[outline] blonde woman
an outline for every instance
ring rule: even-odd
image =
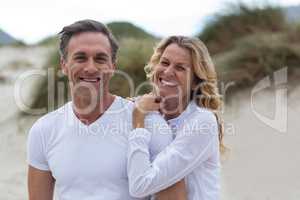
[[[180,197],[192,200],[219,200],[220,184],[220,153],[224,148],[222,140],[223,136],[223,132],[222,125],[218,117],[217,113],[221,105],[221,102],[217,87],[217,79],[215,69],[208,52],[204,44],[199,39],[181,36],[171,36],[161,41],[158,45],[153,54],[147,67],[148,76],[155,86],[157,91],[156,95],[149,94],[140,98],[133,113],[133,127],[135,128],[131,133],[128,140],[129,145],[127,169],[128,173],[130,194],[136,197],[143,197],[157,193],[161,196],[163,193],[171,195],[177,192]],[[151,133],[144,128],[144,120],[147,112],[159,110],[167,121],[174,135],[174,139],[151,163],[149,151],[149,142],[151,138]],[[158,101],[156,96],[160,96],[162,101]]]

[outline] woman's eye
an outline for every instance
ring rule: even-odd
[[[175,67],[179,70],[184,71],[185,69],[183,66],[179,65],[178,65]]]
[[[161,64],[164,66],[168,66],[168,62],[164,61],[161,61]]]

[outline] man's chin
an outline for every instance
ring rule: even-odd
[[[99,97],[101,93],[100,86],[101,85],[91,84],[77,84],[73,86],[71,90],[72,90],[72,94],[77,96],[81,96],[87,98],[92,98]]]
[[[77,83],[73,84],[73,88],[77,90],[78,89],[83,90],[81,89],[86,90],[96,90],[98,91],[101,87],[101,86],[100,82],[90,82],[78,81],[80,82],[75,82]]]

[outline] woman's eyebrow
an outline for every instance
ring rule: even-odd
[[[168,58],[165,57],[161,57],[162,60],[167,60],[168,62]]]
[[[177,65],[190,65],[186,62],[178,61],[180,62],[176,62]],[[165,57],[163,57],[162,55],[161,60],[164,60],[169,61],[169,59]]]

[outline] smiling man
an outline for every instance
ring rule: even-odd
[[[60,108],[40,118],[31,128],[28,139],[28,161],[29,165],[28,178],[29,200],[53,200],[55,186],[58,199],[65,200],[127,200],[136,199],[129,195],[128,181],[126,168],[127,160],[127,138],[132,128],[132,113],[134,104],[109,92],[109,81],[116,67],[116,58],[118,46],[113,36],[106,26],[93,20],[83,20],[65,27],[60,33],[61,66],[64,73],[68,76],[72,100]],[[169,131],[161,135],[153,134],[150,151],[153,158],[173,139]],[[157,124],[168,126],[158,113],[151,113],[146,124],[151,132],[156,132]]]

